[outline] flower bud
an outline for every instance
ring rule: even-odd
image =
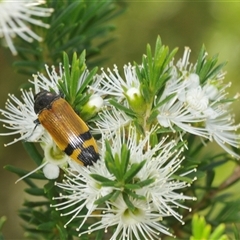
[[[98,95],[92,95],[89,100],[83,107],[81,111],[81,119],[82,117],[85,121],[91,118],[98,113],[103,106],[104,102],[102,98]]]
[[[60,170],[58,166],[54,164],[49,163],[43,167],[43,171],[44,175],[47,179],[54,179],[58,178],[60,171]]]
[[[133,87],[129,89],[125,92],[125,95],[129,104],[133,111],[139,114],[144,114],[146,110],[146,106],[147,107],[144,99],[139,89]]]

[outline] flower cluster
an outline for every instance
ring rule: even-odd
[[[66,193],[53,199],[58,200],[58,204],[54,205],[59,211],[66,210],[62,215],[71,215],[70,219],[66,225],[76,218],[82,219],[77,229],[81,235],[94,232],[103,229],[107,232],[112,227],[117,228],[110,239],[146,239],[156,239],[162,233],[172,236],[167,227],[162,224],[162,220],[166,217],[173,216],[183,224],[182,216],[175,210],[180,207],[191,210],[178,201],[191,200],[195,198],[186,196],[181,193],[175,192],[187,187],[189,183],[175,181],[173,175],[179,168],[184,158],[180,156],[183,149],[176,149],[177,141],[174,140],[167,142],[167,138],[163,138],[157,145],[152,148],[149,143],[152,132],[147,133],[145,137],[139,137],[135,128],[131,128],[126,132],[119,131],[114,135],[102,134],[102,146],[100,159],[94,166],[87,168],[83,168],[75,164],[71,164],[72,168],[67,170],[65,182],[56,182],[56,186],[66,191]],[[81,231],[87,220],[93,218],[96,220],[89,226],[87,230]],[[86,207],[88,212],[81,213]],[[108,148],[111,143],[111,150]],[[104,200],[104,207],[102,204]],[[69,207],[70,210],[66,212]]]
[[[96,70],[88,71],[83,62],[77,60],[74,55],[71,67],[65,55],[63,66],[60,64],[57,69],[46,67],[47,77],[40,73],[33,76],[34,79],[30,81],[33,87],[29,90],[22,90],[22,101],[10,94],[4,110],[0,110],[3,116],[0,120],[11,132],[0,135],[21,134],[18,138],[8,144],[22,140],[40,143],[44,153],[43,163],[33,172],[42,168],[44,176],[49,179],[57,179],[61,170],[64,172],[64,179],[55,183],[61,194],[54,197],[52,207],[60,211],[62,216],[69,218],[64,227],[75,226],[80,236],[98,231],[104,231],[111,235],[110,239],[158,239],[161,234],[172,236],[174,235],[166,224],[169,216],[185,224],[179,209],[192,210],[184,204],[184,200],[195,200],[195,196],[186,196],[186,190],[194,180],[195,164],[186,165],[184,155],[188,145],[187,141],[189,135],[216,142],[228,153],[236,158],[240,156],[230,148],[239,146],[240,137],[236,132],[240,125],[234,125],[233,118],[229,110],[231,99],[227,98],[226,88],[230,85],[223,85],[224,75],[221,71],[221,66],[215,66],[215,59],[208,59],[205,51],[201,52],[197,64],[189,64],[190,49],[186,48],[183,57],[175,65],[173,58],[175,51],[169,53],[167,48],[162,45],[158,38],[154,56],[148,48],[148,55],[144,56],[141,64],[125,65],[122,76],[115,65],[113,71],[103,69],[100,75],[96,74]],[[91,166],[83,167],[61,151],[53,140],[51,135],[40,125],[36,125],[36,120],[38,116],[34,111],[34,95],[43,90],[55,92],[65,99],[82,118],[87,121],[91,129],[91,133],[96,136],[99,153],[99,160]],[[82,219],[76,226],[75,219]]]
[[[212,72],[205,78],[200,79],[201,76],[197,73],[197,64],[189,64],[190,49],[186,48],[182,59],[180,59],[176,65],[172,65],[169,79],[165,84],[163,92],[159,96],[155,95],[155,101],[151,102],[149,107],[147,101],[143,95],[140,80],[137,75],[136,66],[124,65],[124,78],[121,77],[116,65],[112,73],[108,68],[109,76],[103,70],[101,81],[91,87],[94,91],[100,95],[107,95],[115,98],[125,106],[133,110],[135,115],[144,115],[145,119],[141,121],[146,123],[147,118],[151,116],[151,112],[156,112],[157,123],[153,121],[152,124],[157,124],[162,128],[169,129],[173,132],[178,132],[181,139],[184,134],[189,133],[206,139],[212,141],[216,141],[223,149],[234,157],[238,159],[240,156],[232,150],[229,146],[239,148],[240,136],[237,134],[240,124],[234,125],[234,117],[229,110],[232,100],[226,98],[227,94],[226,89],[231,83],[225,85],[223,82],[224,77],[224,73],[220,71]],[[108,115],[105,115],[105,121],[101,120],[99,124],[101,124],[101,129],[109,129],[108,123],[113,122],[108,119]],[[207,54],[201,60],[204,64],[205,59]],[[124,117],[122,121],[126,123],[126,117]],[[135,121],[132,117],[128,122]],[[141,70],[144,66],[137,66]],[[145,127],[147,125],[141,124]],[[234,98],[238,98],[238,95]]]
[[[215,74],[210,72],[208,77],[205,78],[196,73],[197,69],[197,65],[190,65],[188,70],[190,49],[186,48],[183,57],[173,69],[173,76],[169,81],[159,101],[159,102],[164,101],[164,99],[174,93],[174,97],[169,101],[163,104],[159,108],[159,113],[157,117],[159,124],[164,127],[169,127],[173,132],[176,126],[182,130],[180,134],[187,132],[207,139],[211,141],[215,140],[223,149],[234,157],[239,159],[239,155],[232,150],[228,145],[238,148],[239,144],[240,136],[236,134],[237,130],[240,126],[240,125],[234,125],[234,119],[229,110],[230,101],[226,97],[227,93],[225,89],[232,84],[223,85],[224,73],[218,72]],[[206,54],[202,60],[203,62],[205,60]]]
[[[18,36],[28,42],[33,42],[33,40],[41,41],[42,37],[38,36],[31,28],[28,24],[30,24],[46,28],[50,28],[50,26],[37,18],[42,17],[49,17],[53,11],[51,8],[37,7],[37,5],[41,5],[46,2],[42,0],[26,0],[16,1],[2,0],[0,3],[0,37],[3,37],[6,42],[6,44],[10,49],[13,55],[17,54],[16,48],[14,46],[12,38]]]

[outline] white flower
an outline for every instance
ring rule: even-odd
[[[229,102],[227,98],[226,88],[230,86],[230,84],[223,84],[224,73],[218,73],[214,78],[210,78],[201,83],[198,75],[194,72],[197,66],[189,63],[190,49],[186,48],[182,59],[177,63],[177,67],[173,67],[173,74],[171,78],[167,83],[163,93],[158,103],[154,103],[160,105],[157,120],[162,127],[169,128],[174,132],[178,128],[181,138],[185,131],[186,132],[211,140],[215,140],[223,149],[233,156],[239,158],[240,156],[233,151],[228,147],[225,144],[235,147],[239,147],[240,137],[236,132],[240,125],[234,125],[233,117],[230,114]],[[176,72],[181,72],[180,76],[176,75]],[[167,101],[167,97],[170,99]],[[164,104],[158,104],[162,102]]]
[[[41,91],[41,90],[45,90],[47,91],[52,90],[56,92],[57,93],[59,93],[59,88],[58,86],[59,82],[63,80],[64,73],[63,70],[61,62],[58,67],[58,72],[56,72],[56,70],[54,66],[51,66],[51,71],[49,70],[49,66],[47,65],[45,65],[45,69],[47,74],[47,78],[44,74],[38,72],[38,73],[33,75],[34,80],[28,80],[34,85],[35,93],[35,94]]]
[[[166,128],[168,127],[174,132],[176,131],[175,126],[176,126],[185,131],[190,133],[204,137],[208,137],[207,132],[205,129],[198,128],[193,125],[196,123],[200,123],[205,120],[205,116],[201,114],[192,114],[191,108],[189,106],[191,105],[195,107],[190,94],[189,93],[188,98],[189,104],[186,103],[186,89],[196,86],[196,80],[195,76],[190,77],[185,81],[183,81],[183,77],[178,77],[176,74],[175,68],[173,68],[173,75],[171,79],[167,82],[164,90],[159,102],[165,101],[159,108],[159,113],[157,119],[160,125]],[[164,100],[171,95],[173,96],[167,101]]]
[[[210,140],[215,140],[219,146],[220,146],[227,152],[232,156],[238,159],[240,158],[240,156],[232,150],[229,146],[234,146],[232,147],[239,148],[240,146],[240,135],[236,133],[239,128],[240,128],[240,124],[236,125],[234,125],[234,121],[233,116],[232,116],[228,113],[225,111],[219,110],[218,116],[214,118],[208,118],[206,121],[206,129],[207,129],[210,136]]]
[[[161,222],[165,217],[172,216],[183,223],[181,215],[176,210],[180,207],[188,209],[178,201],[190,200],[194,199],[176,191],[189,187],[187,183],[174,180],[173,176],[179,168],[183,158],[180,157],[181,151],[173,150],[177,145],[177,141],[166,142],[166,138],[152,148],[149,146],[149,139],[152,132],[147,133],[145,137],[140,138],[135,129],[130,127],[128,132],[118,131],[114,134],[103,134],[100,156],[100,160],[95,164],[88,168],[75,168],[75,173],[71,168],[66,175],[66,180],[62,183],[56,183],[56,185],[66,192],[53,199],[60,201],[54,207],[65,212],[61,215],[69,215],[70,219],[66,225],[75,219],[81,219],[77,230],[82,232],[78,236],[104,229],[106,233],[108,228],[114,227],[114,234],[108,239],[130,239],[158,239],[161,234],[172,236],[168,228]],[[144,197],[140,199],[128,197],[134,206],[134,211],[131,210],[125,201],[122,192],[124,192],[124,185],[117,187],[119,185],[106,187],[100,182],[91,177],[91,174],[96,174],[112,181],[118,181],[123,184],[124,179],[118,179],[115,175],[110,173],[105,165],[104,159],[109,153],[104,142],[107,140],[111,145],[111,155],[118,159],[116,163],[121,160],[121,153],[123,145],[126,145],[130,155],[127,169],[135,164],[139,164],[146,160],[141,170],[127,183],[132,184],[151,180],[150,184],[145,185],[138,189],[132,190],[136,195]],[[116,191],[120,191],[118,197],[112,202],[110,197],[106,202],[98,206],[95,201],[103,197]],[[87,225],[90,218],[90,225],[87,230],[83,231],[82,227]],[[119,162],[115,167],[120,173]],[[96,217],[93,224],[91,219]],[[87,211],[82,212],[86,207]],[[72,209],[67,212],[68,208]]]
[[[58,197],[54,197],[54,200],[60,200],[60,203],[51,206],[58,210],[62,210],[75,205],[77,206],[71,211],[63,214],[61,216],[70,215],[70,219],[65,225],[65,226],[69,224],[75,217],[79,217],[82,211],[86,206],[88,212],[81,216],[85,219],[79,226],[80,229],[86,220],[92,213],[92,212],[96,210],[97,206],[94,202],[99,198],[108,194],[112,189],[103,187],[89,175],[93,173],[99,174],[112,180],[112,175],[108,172],[104,164],[104,161],[98,160],[93,166],[89,167],[84,167],[80,166],[74,162],[69,163],[71,167],[67,171],[66,169],[65,179],[62,183],[58,182],[55,183],[58,187],[71,192],[73,194],[67,195],[62,194]],[[67,201],[61,201],[61,199],[67,199]]]
[[[0,136],[3,136],[20,134],[19,138],[15,138],[12,142],[4,145],[7,146],[21,140],[32,141],[36,141],[43,134],[44,130],[40,125],[37,129],[35,129],[36,125],[35,120],[37,119],[37,115],[34,111],[34,95],[31,88],[29,91],[22,90],[22,102],[16,97],[14,95],[10,94],[5,106],[6,110],[0,109],[1,114],[5,117],[0,119],[1,122],[5,123],[3,126],[11,131],[7,133],[0,133]]]
[[[115,64],[112,72],[109,68],[107,69],[108,73],[108,75],[102,68],[102,74],[98,79],[98,84],[96,84],[92,86],[90,86],[90,88],[101,95],[108,95],[118,97],[119,101],[124,98],[126,93],[130,91],[131,88],[136,89],[134,90],[139,89],[140,85],[140,83],[136,73],[135,67],[130,64],[126,65],[125,64],[123,68],[124,70],[124,77],[121,77],[118,70],[117,66]]]
[[[37,141],[46,133],[41,125],[37,125],[36,121],[38,117],[34,110],[34,95],[40,91],[45,90],[49,91],[51,89],[55,90],[58,94],[58,82],[62,76],[62,72],[60,72],[60,75],[57,74],[54,67],[52,67],[52,72],[50,73],[46,64],[46,69],[48,76],[48,78],[42,74],[34,75],[34,80],[29,82],[31,82],[34,84],[34,90],[30,89],[29,91],[21,90],[22,94],[22,101],[13,95],[9,93],[9,99],[6,103],[5,110],[0,109],[1,114],[6,118],[1,118],[0,122],[6,123],[3,126],[11,131],[7,133],[0,133],[0,136],[15,135],[20,134],[20,136],[16,138],[11,142],[5,145],[6,146],[22,140],[33,142]]]
[[[115,132],[127,125],[130,124],[132,119],[123,112],[113,107],[112,107],[109,109],[104,110],[98,114],[99,119],[95,121],[95,123],[97,127],[96,128],[92,128],[92,131],[90,131],[94,134],[108,133]]]
[[[157,117],[157,119],[160,125],[167,128],[168,127],[174,132],[176,132],[175,126],[176,126],[183,130],[183,131],[191,133],[195,135],[201,136],[206,138],[208,137],[207,130],[203,128],[196,127],[195,128],[194,123],[200,123],[204,121],[206,117],[199,115],[200,116],[192,115],[190,112],[182,102],[178,101],[178,99],[177,95],[173,97],[159,108],[159,113]]]
[[[205,122],[204,118],[212,117],[210,118],[216,117],[216,113],[215,109],[217,104],[224,98],[225,94],[225,88],[229,86],[229,85],[224,86],[220,85],[220,82],[216,85],[215,81],[208,81],[201,87],[199,76],[195,73],[191,73],[183,80],[182,85],[185,87],[180,91],[178,93],[178,100],[183,102],[186,107],[191,114],[196,117],[202,117]],[[220,88],[220,90],[217,89]]]
[[[210,107],[210,103],[209,98],[205,91],[201,88],[199,77],[196,73],[192,73],[184,79],[183,84],[185,87],[182,91],[178,93],[178,99],[186,105],[186,107],[191,113],[193,115],[201,117],[202,115],[203,117],[208,116],[205,114],[211,111],[209,111]]]
[[[7,45],[15,56],[17,53],[13,43],[12,39],[17,35],[23,39],[28,42],[32,42],[34,39],[38,41],[42,41],[42,38],[32,31],[29,24],[35,25],[46,28],[49,28],[49,25],[44,23],[36,18],[41,17],[46,17],[50,16],[54,9],[38,7],[36,6],[46,3],[42,0],[26,0],[16,1],[2,0],[0,3],[0,37],[4,37]]]
[[[179,200],[193,200],[193,198],[182,195],[182,199],[181,198],[180,194],[173,191],[177,189],[182,189],[187,188],[188,184],[184,182],[172,181],[171,176],[179,169],[184,158],[180,156],[182,149],[173,151],[172,150],[176,143],[175,141],[164,143],[167,139],[162,139],[162,141],[156,145],[153,149],[149,149],[145,154],[143,154],[142,158],[149,158],[153,160],[147,162],[141,170],[138,175],[140,179],[149,178],[154,178],[155,180],[151,187],[145,189],[143,188],[138,190],[140,195],[147,196],[149,202],[151,202],[153,208],[157,209],[159,213],[161,213],[162,217],[171,216],[175,217],[179,221],[184,224],[182,217],[176,210],[176,208],[181,207],[190,210],[188,207],[186,207],[178,202]],[[153,158],[154,154],[161,149],[161,150],[157,157]]]
[[[40,144],[44,152],[44,157],[41,165],[39,166],[35,169],[20,178],[16,181],[16,183],[30,175],[35,172],[41,169],[43,170],[43,172],[44,176],[48,179],[56,179],[59,175],[60,171],[60,167],[62,169],[66,169],[68,165],[71,161],[70,157],[68,156],[58,148],[53,140],[47,132],[45,130],[45,134],[41,136],[40,143],[42,144]]]
[[[123,78],[121,75],[116,65],[114,65],[114,69],[112,71],[108,68],[106,73],[102,68],[102,74],[97,76],[95,83],[91,86],[89,86],[90,90],[94,91],[94,93],[105,98],[106,106],[110,105],[108,100],[114,97],[117,102],[130,109],[137,115],[142,116],[146,113],[147,109],[147,105],[141,91],[139,78],[138,78],[135,65],[134,67],[129,63],[128,65],[124,65],[123,69],[124,71]]]
[[[82,232],[79,236],[81,236],[87,233],[89,234],[94,231],[105,229],[106,234],[108,228],[114,227],[115,229],[112,236],[108,240],[113,240],[117,239],[122,240],[131,240],[135,239],[139,240],[143,239],[147,239],[151,240],[156,239],[160,239],[161,234],[172,236],[174,236],[169,232],[169,228],[161,224],[162,219],[160,214],[153,211],[152,203],[148,204],[144,201],[138,200],[131,200],[135,207],[135,212],[130,211],[128,207],[121,196],[113,202],[107,204],[107,207],[102,209],[103,214],[94,214],[90,217],[101,217],[102,219],[92,224],[87,231]]]

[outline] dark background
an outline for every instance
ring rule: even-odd
[[[107,67],[112,68],[115,63],[120,70],[123,65],[133,61],[140,62],[142,57],[146,50],[146,44],[149,43],[154,47],[157,36],[160,35],[164,44],[172,48],[179,47],[176,59],[180,58],[184,50],[184,46],[188,46],[192,49],[190,61],[195,63],[200,48],[204,43],[210,56],[212,56],[219,52],[219,62],[227,60],[229,64],[224,68],[227,72],[226,79],[226,83],[231,81],[233,84],[229,91],[232,96],[240,90],[240,2],[203,1],[199,2],[173,1],[127,1],[128,6],[128,10],[117,19],[112,22],[117,28],[112,34],[116,37],[116,41],[107,47],[103,52],[103,57],[110,57],[101,67]],[[31,170],[36,167],[28,157],[23,148],[21,142],[5,148],[3,146],[4,143],[11,141],[12,137],[0,137],[0,216],[5,215],[8,219],[4,229],[5,239],[24,239],[23,233],[20,226],[21,222],[17,213],[25,198],[30,197],[22,191],[25,186],[24,182],[14,183],[18,177],[11,173],[3,170],[3,165],[10,164],[26,169]],[[17,74],[12,66],[14,59],[7,49],[0,48],[0,108],[4,108],[8,93],[15,93],[20,96],[19,86],[24,83],[33,76],[24,76]],[[216,184],[221,181],[221,177],[228,175],[234,166],[229,164],[229,172],[225,169],[219,169],[220,175],[216,181]],[[240,119],[239,108],[239,100],[234,106],[237,123]],[[0,132],[6,131],[0,125]]]

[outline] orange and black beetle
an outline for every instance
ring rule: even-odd
[[[34,110],[37,115],[38,113],[38,118],[35,122],[42,125],[48,132],[51,136],[58,147],[74,160],[79,163],[85,166],[91,165],[99,159],[97,145],[89,130],[88,126],[86,124],[76,113],[67,101],[58,94],[46,91],[42,91],[35,95],[34,100]]]

